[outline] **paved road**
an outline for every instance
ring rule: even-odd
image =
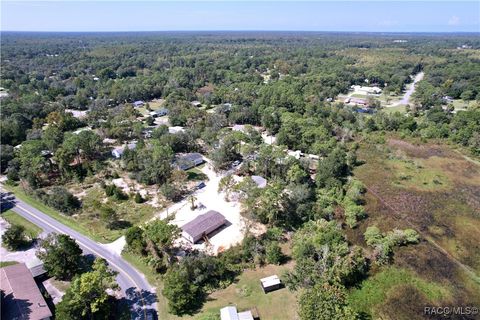
[[[421,72],[415,75],[413,83],[411,85],[404,95],[399,104],[404,105],[405,105],[409,104],[410,100],[410,96],[412,95],[415,90],[415,87],[416,83],[422,80],[424,76],[424,72]]]
[[[132,311],[132,319],[156,319],[156,296],[152,288],[141,273],[140,273],[128,263],[120,256],[110,251],[102,245],[81,234],[62,224],[58,221],[11,195],[7,198],[13,211],[40,227],[46,232],[51,232],[67,234],[76,240],[85,253],[101,257],[108,261],[111,268],[118,272],[117,281],[121,288],[125,298]]]

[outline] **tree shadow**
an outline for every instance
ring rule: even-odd
[[[132,319],[141,320],[154,320],[158,318],[154,305],[158,301],[157,296],[154,292],[147,291],[142,289],[140,291],[133,287],[126,290],[126,295],[124,298],[120,299],[122,303],[126,304],[130,310],[132,315]]]

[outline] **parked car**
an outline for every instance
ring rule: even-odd
[[[200,182],[196,187],[197,190],[201,189],[207,186],[206,185],[204,182]]]

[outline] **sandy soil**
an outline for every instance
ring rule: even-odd
[[[200,170],[210,178],[205,188],[197,191],[194,195],[196,199],[195,203],[198,209],[192,210],[189,198],[175,204],[156,216],[164,219],[170,216],[174,215],[172,222],[180,227],[192,220],[199,215],[211,210],[219,211],[228,221],[227,225],[211,234],[209,238],[209,245],[203,242],[192,245],[182,238],[177,240],[177,244],[205,251],[212,254],[218,253],[242,241],[248,224],[254,232],[263,232],[261,226],[250,223],[240,215],[240,205],[237,201],[226,202],[224,193],[218,193],[218,184],[223,175],[215,172],[208,163]]]

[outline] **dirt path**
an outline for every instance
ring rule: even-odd
[[[388,107],[393,107],[401,105],[406,105],[410,103],[410,98],[411,96],[414,92],[416,83],[417,83],[422,80],[424,76],[424,72],[419,72],[421,73],[416,74],[413,82],[409,87],[402,98],[402,99],[395,103],[394,103]]]
[[[475,270],[468,266],[464,264],[457,259],[436,242],[428,235],[418,229],[416,225],[409,221],[407,215],[401,213],[383,199],[383,198],[370,188],[366,185],[366,189],[373,195],[383,204],[394,213],[393,219],[406,222],[410,227],[418,232],[422,237],[439,250],[449,259],[457,265],[462,269],[476,282],[480,285],[480,276],[476,274]]]

